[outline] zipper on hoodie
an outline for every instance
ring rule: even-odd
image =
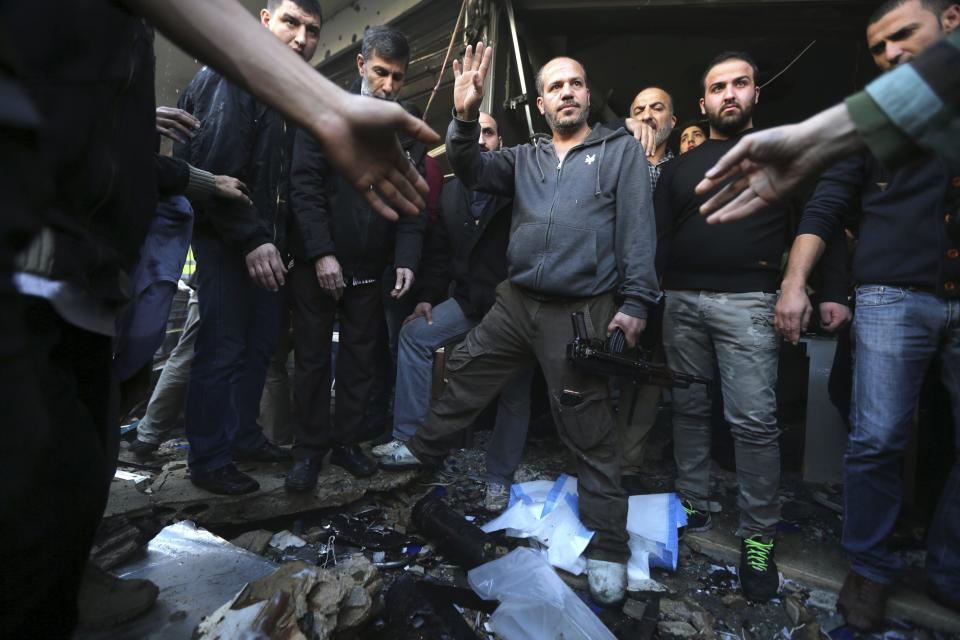
[[[582,142],[570,148],[565,155],[563,160],[558,160],[554,197],[551,205],[545,237],[544,252],[544,257],[549,244],[550,233],[552,229],[557,205],[559,199],[560,183],[563,167],[566,161],[574,151],[581,149],[585,146]],[[535,286],[539,287],[541,283],[541,278],[544,259],[538,266],[535,282]]]

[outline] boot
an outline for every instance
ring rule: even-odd
[[[80,629],[95,630],[110,629],[144,614],[152,608],[158,596],[158,587],[152,582],[142,579],[121,579],[88,562],[78,596],[78,625]]]

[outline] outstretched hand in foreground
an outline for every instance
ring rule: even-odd
[[[801,123],[773,128],[746,135],[712,167],[695,189],[697,194],[705,195],[729,180],[722,188],[701,206],[700,213],[708,216],[707,223],[730,222],[747,217],[784,197],[806,180],[813,177],[836,160],[857,150],[862,145],[844,104],[840,104]]]

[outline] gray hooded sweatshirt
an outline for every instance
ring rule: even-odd
[[[534,144],[524,144],[494,152],[481,152],[478,145],[479,122],[453,119],[447,132],[446,149],[454,171],[468,189],[514,197],[513,214],[508,254],[508,279],[519,286],[545,296],[564,297],[588,297],[615,291],[625,299],[620,311],[634,317],[646,318],[648,305],[656,304],[661,296],[657,282],[654,263],[656,236],[648,167],[640,144],[622,128],[613,131],[597,126],[582,143],[569,149],[561,165],[551,139],[539,136]]]

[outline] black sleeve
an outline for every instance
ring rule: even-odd
[[[214,96],[215,104],[209,107],[209,112],[221,114],[202,123],[203,131],[186,144],[174,144],[175,156],[185,159],[196,167],[217,175],[233,176],[251,187],[254,178],[253,171],[256,162],[253,153],[260,125],[265,116],[266,109],[249,94],[221,78],[215,91],[208,87],[204,90]],[[245,254],[262,244],[272,242],[273,235],[263,216],[259,215],[254,206],[233,201],[218,201],[202,207],[203,216],[227,244],[237,247]],[[199,117],[190,107],[193,100],[185,95],[181,100],[183,109]],[[188,147],[186,158],[182,155],[184,147]]]
[[[666,163],[663,168],[655,190],[653,200],[657,237],[656,259],[655,261],[658,278],[662,280],[664,272],[668,262],[671,242],[674,230],[675,216],[671,193],[675,161]]]
[[[300,233],[306,257],[312,260],[328,255],[334,254],[336,250],[331,231],[326,185],[329,178],[329,166],[323,156],[319,142],[300,128],[296,134],[293,150],[290,180],[290,196],[294,221]]]
[[[851,209],[858,206],[860,193],[863,185],[866,168],[865,164],[866,158],[862,153],[840,161],[825,171],[821,176],[812,195],[805,208],[798,227],[797,234],[815,234],[827,243],[841,224],[842,219]]]
[[[188,164],[182,160],[162,155],[158,153],[155,157],[159,196],[163,197],[182,194],[186,192],[190,176]]]
[[[401,214],[396,227],[394,268],[408,268],[416,273],[419,271],[424,239],[424,233],[427,221],[427,214],[425,208],[415,216]]]
[[[824,252],[816,268],[815,273],[818,279],[817,296],[818,302],[834,302],[850,306],[850,291],[852,284],[848,255],[847,242],[842,225],[837,224],[829,238],[826,242]]]
[[[436,222],[427,225],[424,240],[424,248],[417,280],[418,289],[417,294],[418,301],[424,301],[436,305],[447,298],[451,277],[451,258],[449,237],[444,217],[445,213],[441,199],[438,203],[438,214]]]

